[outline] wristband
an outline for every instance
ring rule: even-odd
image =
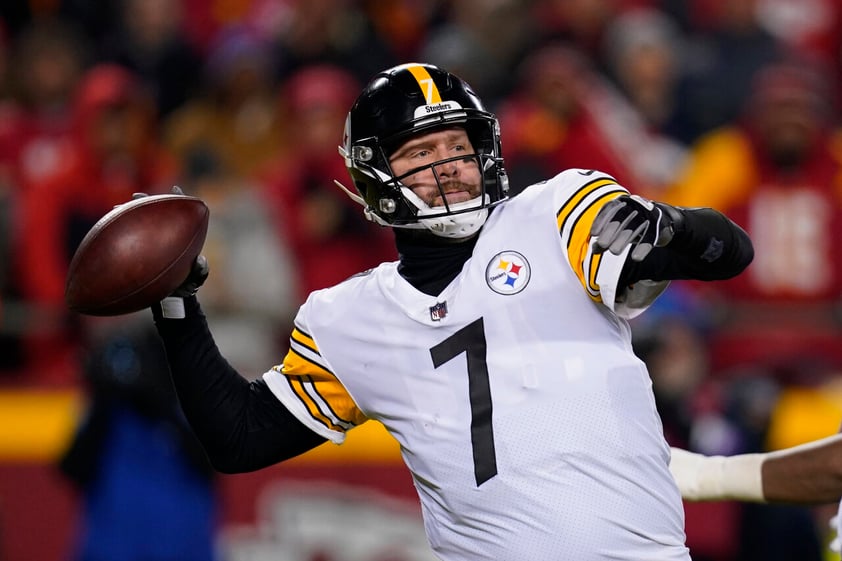
[[[174,296],[170,296],[165,298],[151,307],[153,318],[156,322],[163,320],[184,319],[201,313],[199,305],[196,296],[182,297]]]
[[[180,297],[171,296],[163,299],[160,303],[162,317],[166,319],[183,319],[186,317],[184,299]]]
[[[707,456],[672,447],[671,454],[670,470],[677,483],[683,499],[694,501],[733,500],[756,502],[765,502],[762,480],[762,465],[768,454],[743,454],[732,456]]]

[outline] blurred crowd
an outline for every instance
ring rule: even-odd
[[[307,293],[395,257],[390,231],[366,222],[359,208],[332,184],[347,175],[337,152],[345,115],[360,88],[376,71],[404,61],[437,63],[468,80],[500,119],[505,157],[514,192],[569,167],[598,168],[639,194],[685,206],[714,206],[748,230],[755,244],[755,262],[736,280],[702,286],[679,282],[633,326],[638,353],[649,365],[669,442],[705,453],[731,454],[785,447],[837,431],[842,414],[842,257],[835,246],[842,237],[842,98],[842,4],[834,0],[211,0],[20,0],[0,5],[0,384],[63,387],[84,382],[89,357],[114,341],[103,341],[101,321],[69,314],[63,303],[64,278],[75,247],[98,218],[136,192],[161,193],[175,185],[209,203],[212,219],[205,249],[212,271],[201,298],[223,352],[244,374],[255,377],[282,359],[294,311]],[[688,509],[688,533],[695,560],[820,560],[825,532],[814,510],[725,505],[714,513],[735,519],[733,535],[696,536]]]

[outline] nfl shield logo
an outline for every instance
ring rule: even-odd
[[[430,307],[430,313],[432,321],[439,321],[447,315],[447,306],[446,302],[442,302]]]

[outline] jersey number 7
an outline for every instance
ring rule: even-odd
[[[462,328],[429,350],[435,369],[465,352],[466,353],[469,387],[469,397],[471,409],[471,439],[476,483],[478,487],[497,474],[496,458],[492,425],[492,403],[486,355],[487,349],[483,319],[480,318]]]

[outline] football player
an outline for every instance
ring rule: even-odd
[[[497,121],[465,82],[445,70],[427,64],[404,64],[376,75],[350,109],[340,150],[352,182],[345,190],[374,222],[392,228],[400,258],[310,295],[297,314],[287,357],[252,383],[233,370],[217,350],[195,293],[207,275],[207,262],[200,258],[184,286],[153,309],[183,409],[216,468],[223,472],[253,471],[290,458],[325,442],[342,443],[346,432],[370,419],[380,420],[399,443],[419,496],[429,542],[443,561],[597,559],[688,560],[680,491],[669,470],[670,454],[654,403],[648,371],[632,350],[628,320],[641,312],[675,279],[719,280],[739,274],[753,259],[753,247],[744,231],[716,210],[677,208],[631,195],[616,179],[596,170],[570,169],[510,196]]]

